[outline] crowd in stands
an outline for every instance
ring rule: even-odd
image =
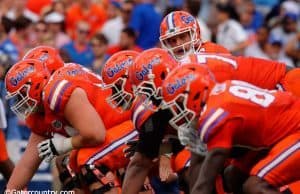
[[[178,10],[184,10],[189,12],[198,19],[201,29],[201,36],[203,40],[215,42],[223,46],[235,55],[252,56],[284,62],[289,67],[300,67],[300,0],[294,0],[159,0],[25,0],[0,0],[0,77],[2,81],[9,66],[20,60],[27,51],[39,45],[48,45],[58,48],[65,62],[73,62],[78,63],[100,74],[104,63],[111,55],[119,51],[128,49],[137,51],[141,51],[154,47],[159,47],[159,28],[162,18],[171,11]],[[12,139],[18,137],[19,128],[23,127],[23,123],[16,118],[7,108],[8,126],[6,136]],[[4,100],[5,89],[0,81],[1,96]]]

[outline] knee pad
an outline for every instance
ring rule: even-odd
[[[61,172],[59,172],[59,178],[63,186],[62,185],[62,190],[72,190],[75,188],[80,188],[80,182],[77,175],[76,174],[70,167],[69,164],[69,157],[67,156],[65,156],[60,164],[63,169],[63,171]]]
[[[119,187],[120,185],[117,180],[109,180],[106,176],[107,173],[111,171],[104,165],[99,166],[91,165],[86,165],[82,167],[81,172],[81,178],[87,186],[88,185],[99,182],[103,185],[99,188],[93,190],[92,193],[97,194],[101,194],[106,192],[112,189],[112,188]]]

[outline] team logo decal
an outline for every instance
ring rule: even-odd
[[[113,76],[127,67],[131,65],[132,65],[133,61],[132,58],[130,58],[126,60],[118,64],[118,62],[114,67],[108,68],[107,72],[106,72],[108,77],[112,78]]]
[[[18,73],[14,78],[13,76],[10,80],[10,82],[13,86],[17,86],[19,82],[23,80],[26,76],[34,71],[34,66],[30,66],[28,67],[22,71]]]
[[[149,71],[152,70],[154,65],[160,64],[161,60],[160,57],[155,57],[155,58],[151,60],[148,64],[144,64],[142,70],[137,72],[136,73],[136,78],[139,80],[144,80],[144,77],[149,74]]]
[[[190,15],[188,16],[183,15],[182,17],[181,15],[181,19],[184,23],[189,24],[193,22],[194,22],[194,18],[191,16]]]
[[[173,83],[169,83],[167,87],[167,91],[169,94],[173,94],[180,88],[184,86],[191,81],[195,79],[195,76],[193,74],[189,74],[184,77],[179,79],[175,79],[177,80]]]

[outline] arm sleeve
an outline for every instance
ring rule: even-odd
[[[64,112],[65,105],[66,105],[72,93],[77,86],[66,80],[57,80],[56,82],[50,85],[46,89],[44,101],[45,108],[52,111],[61,116],[63,116]]]
[[[274,89],[276,86],[285,75],[286,71],[286,67],[285,64],[279,62],[251,57],[239,57],[237,58],[238,64],[238,68],[235,72],[234,75],[234,79],[245,81],[260,87],[267,89]]]
[[[234,143],[235,132],[239,127],[241,124],[241,120],[236,119],[234,120],[230,120],[226,122],[222,125],[214,129],[211,134],[210,133],[207,139],[207,146],[208,150],[210,150],[216,148],[221,148],[230,149]]]

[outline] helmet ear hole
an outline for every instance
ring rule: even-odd
[[[200,98],[200,92],[197,92],[194,97],[193,100],[196,100]]]
[[[189,69],[193,71],[197,70],[194,68],[196,67],[190,67]]]
[[[36,90],[39,89],[39,88],[41,84],[39,82],[35,87]]]
[[[165,80],[166,76],[166,73],[163,71],[160,76],[161,78],[161,80]]]

